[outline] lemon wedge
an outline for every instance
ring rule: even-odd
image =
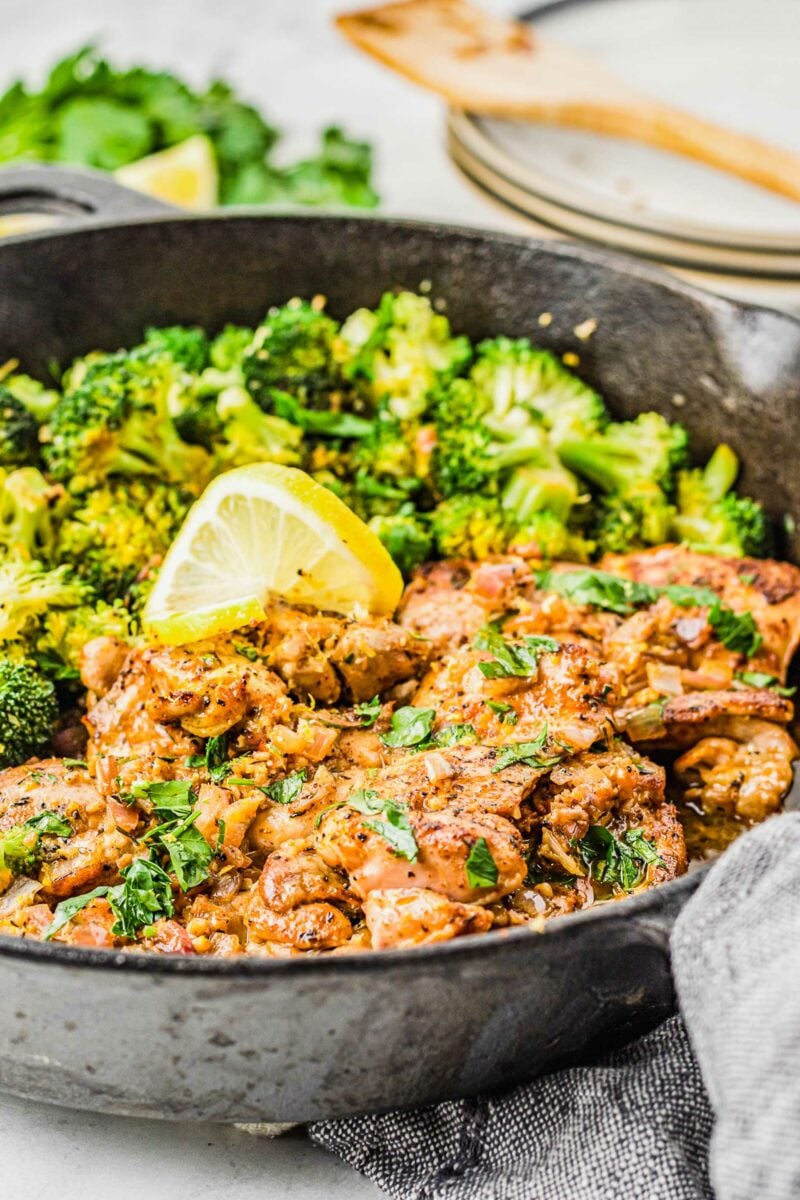
[[[119,168],[115,173],[115,178],[124,185],[170,203],[192,210],[205,210],[215,207],[218,199],[218,176],[215,152],[211,141],[205,135],[196,135],[173,147],[148,156]]]
[[[142,616],[146,634],[164,644],[182,644],[231,630],[255,619],[262,619],[269,595],[277,595],[288,601],[348,615],[393,613],[403,590],[402,576],[380,540],[340,499],[301,470],[270,463],[257,463],[225,472],[212,481],[190,511],[165,559]]]

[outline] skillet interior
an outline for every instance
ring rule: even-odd
[[[597,1049],[664,1016],[673,1004],[665,944],[672,921],[697,880],[697,873],[630,901],[554,922],[541,937],[522,930],[505,937],[470,939],[428,950],[296,962],[194,962],[109,955],[10,941],[0,944],[0,1086],[25,1095],[109,1111],[184,1118],[295,1120],[421,1103],[522,1081],[558,1061]],[[580,370],[623,416],[651,407],[687,424],[699,455],[727,439],[747,464],[742,486],[775,513],[800,522],[800,483],[787,450],[800,436],[800,325],[787,317],[710,298],[639,264],[592,251],[498,235],[374,219],[244,215],[195,219],[166,216],[23,238],[0,246],[0,362],[13,355],[38,374],[94,347],[112,348],[136,340],[145,325],[181,321],[218,327],[227,320],[255,322],[269,303],[322,291],[336,316],[377,300],[384,288],[430,281],[434,295],[445,297],[453,325],[474,337],[502,332],[580,354]],[[598,324],[592,339],[583,343],[572,330],[591,316]],[[786,551],[800,558],[800,539],[790,531]],[[537,321],[543,311],[554,317],[547,327]]]

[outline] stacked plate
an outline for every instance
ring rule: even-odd
[[[720,290],[784,307],[800,309],[800,205],[687,159],[624,140],[556,127],[488,118],[453,110],[449,117],[449,147],[454,161],[479,187],[518,212],[551,229],[681,267]],[[756,18],[750,0],[556,0],[525,16],[545,35],[587,51],[633,85],[672,104],[800,153],[800,3],[796,0],[761,0]]]

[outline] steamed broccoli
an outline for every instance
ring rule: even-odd
[[[316,304],[294,299],[282,307],[271,309],[240,360],[243,383],[258,404],[268,410],[271,406],[270,392],[274,389],[286,392],[300,399],[310,407],[329,407],[329,395],[340,387],[340,375],[334,356],[334,345],[338,330],[337,324]]]
[[[3,388],[31,414],[39,425],[49,417],[59,400],[59,392],[54,389],[45,388],[43,384],[29,376],[21,373],[4,374],[5,368],[0,368],[0,378]],[[17,364],[6,364],[12,366]]]
[[[533,348],[528,340],[499,337],[479,343],[477,357],[470,374],[487,421],[496,431],[511,434],[532,417],[548,431],[552,442],[557,448],[565,440],[591,437],[607,423],[607,414],[602,398],[572,373],[549,351]]]
[[[715,451],[704,468],[680,471],[677,480],[677,511],[673,523],[674,535],[697,551],[732,556],[765,556],[772,552],[772,530],[761,505],[751,499],[733,494],[732,489],[739,471],[739,459],[729,446],[722,444]]]
[[[146,355],[156,358],[164,356],[187,371],[198,374],[209,364],[210,342],[204,331],[196,327],[172,326],[147,329],[142,349]]]
[[[393,514],[410,499],[419,504],[425,492],[425,479],[420,477],[424,472],[416,447],[416,436],[418,428],[414,423],[401,421],[393,415],[386,404],[381,404],[366,436],[357,441],[348,455],[348,463],[352,476],[352,503],[358,513],[366,518],[382,514]]]
[[[50,418],[43,453],[46,467],[55,478],[80,493],[114,475],[135,476],[151,475],[173,483],[189,482],[200,487],[209,475],[210,462],[203,448],[183,442],[169,411],[170,390],[179,382],[175,366],[162,356],[154,361],[135,351],[91,356],[75,364],[67,375],[65,391]]]
[[[473,354],[467,337],[453,337],[447,317],[435,311],[427,298],[408,292],[385,293],[376,310],[359,309],[346,320],[341,329],[339,343],[346,377],[362,388],[373,404],[385,399],[393,415],[405,420],[417,418],[424,412],[429,393],[434,386],[451,378],[465,367]]]
[[[402,573],[407,578],[412,574],[415,568],[431,558],[433,546],[433,539],[427,523],[414,513],[412,505],[404,505],[396,514],[375,516],[369,522],[369,526],[379,537]]]
[[[0,551],[26,559],[49,559],[53,551],[56,533],[58,512],[63,505],[64,488],[49,483],[36,467],[22,467],[9,473],[0,470]]]
[[[39,562],[27,562],[11,557],[0,562],[0,644],[16,643],[16,648],[30,650],[39,632],[43,618],[55,610],[73,608],[86,602],[89,594],[86,585],[73,574],[69,567],[63,566],[47,571]]]
[[[54,685],[31,664],[0,657],[0,768],[18,765],[43,752],[51,739],[53,725],[58,716],[58,706]]]
[[[431,530],[439,557],[479,559],[504,552],[508,541],[508,528],[505,514],[497,498],[489,496],[456,495],[442,501],[431,513]]]
[[[509,543],[530,555],[546,559],[564,558],[574,561],[587,561],[595,547],[573,524],[573,512],[588,498],[581,494],[577,479],[562,466],[551,452],[550,457],[543,453],[541,463],[521,466],[512,471],[501,493],[501,505],[505,515],[509,533]]]
[[[101,600],[91,600],[72,608],[53,609],[46,614],[36,635],[32,653],[32,657],[44,674],[55,680],[74,680],[78,678],[81,652],[86,643],[99,636],[112,636],[122,641],[128,640],[137,628],[135,619],[121,599],[109,604]]]
[[[302,441],[302,429],[282,418],[263,411],[243,387],[226,388],[219,396],[216,406],[222,427],[221,436],[215,447],[217,459],[225,468],[255,462],[274,462],[286,464],[296,464],[300,462],[299,448]]]
[[[561,460],[570,469],[593,484],[604,494],[596,509],[596,519],[592,532],[600,551],[621,552],[666,541],[674,512],[671,501],[677,472],[686,462],[688,436],[682,426],[668,423],[658,412],[642,413],[631,421],[610,424],[603,432],[584,440],[566,440],[558,449]]]
[[[5,387],[0,384],[0,467],[33,465],[39,460],[38,422],[23,404]]]
[[[210,345],[209,353],[210,367],[223,372],[229,371],[240,366],[242,358],[248,347],[252,344],[254,336],[254,329],[229,324],[214,338]]]
[[[73,565],[76,574],[90,585],[96,594],[109,602],[139,590],[136,586],[147,581],[160,562],[179,528],[193,499],[192,495],[172,486],[143,479],[118,483],[110,482],[87,493],[64,518],[60,526],[53,556],[56,561]]]

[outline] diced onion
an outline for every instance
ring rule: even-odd
[[[10,916],[17,909],[31,902],[41,889],[41,884],[35,880],[22,876],[17,879],[0,899],[0,919]]]
[[[663,663],[657,662],[647,663],[647,676],[649,685],[657,692],[662,695],[676,696],[682,694],[683,689],[681,668]]]
[[[663,710],[660,704],[654,703],[633,711],[626,716],[625,730],[632,741],[644,741],[657,739],[664,736],[666,729],[663,720]]]

